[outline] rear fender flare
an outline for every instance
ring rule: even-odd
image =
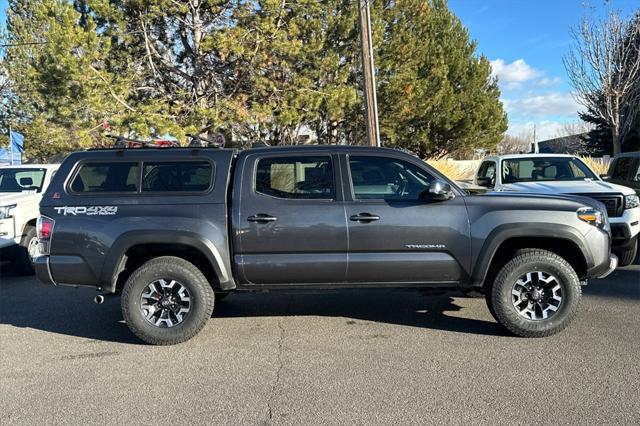
[[[101,285],[106,291],[115,292],[117,279],[125,264],[126,258],[125,254],[131,247],[142,244],[179,244],[189,246],[203,253],[211,265],[217,276],[220,283],[226,283],[230,281],[229,273],[226,269],[222,258],[219,251],[212,242],[203,238],[199,235],[191,232],[163,230],[155,231],[131,231],[123,234],[113,243],[106,256],[100,276]]]

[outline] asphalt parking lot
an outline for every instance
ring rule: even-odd
[[[328,293],[232,295],[217,305],[214,316],[196,339],[174,347],[154,347],[141,344],[123,324],[118,298],[99,306],[93,305],[94,290],[44,287],[32,278],[14,276],[5,265],[0,272],[0,424],[70,423],[148,424],[167,423],[253,424],[415,424],[419,423],[588,424],[597,423],[640,424],[640,266],[627,267],[584,288],[584,298],[578,317],[564,333],[545,339],[526,339],[510,336],[492,319],[481,299],[467,299],[453,293],[433,297],[407,290],[337,291]]]

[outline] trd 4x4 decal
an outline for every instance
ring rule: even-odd
[[[79,215],[84,215],[88,216],[101,215],[103,216],[108,215],[113,215],[117,214],[118,208],[117,206],[95,206],[87,207],[83,206],[75,207],[66,206],[62,207],[54,207],[57,213],[65,216],[70,215],[76,216]]]

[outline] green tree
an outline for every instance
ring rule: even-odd
[[[494,148],[500,141],[507,127],[507,119],[499,98],[500,93],[495,79],[491,77],[489,61],[476,53],[476,44],[470,40],[468,32],[443,1],[438,0],[418,2],[397,0],[387,2],[384,7],[382,32],[377,37],[379,56],[377,60],[381,137],[386,145],[395,145],[411,149],[423,157],[461,154],[477,148]]]
[[[126,103],[129,73],[118,74],[110,72],[106,58],[110,48],[108,39],[99,35],[92,17],[87,16],[81,24],[81,16],[68,1],[61,0],[31,2],[10,1],[7,16],[7,41],[10,45],[6,50],[6,69],[13,83],[12,91],[16,98],[15,113],[11,118],[12,125],[26,136],[26,155],[35,158],[44,158],[58,152],[89,145],[98,139],[105,121],[117,123],[123,111],[133,112],[133,108]]]
[[[28,2],[10,1],[8,39],[17,45],[7,50],[7,67],[20,117],[13,120],[26,135],[29,154],[39,156],[102,141],[105,131],[100,124],[108,122],[110,132],[145,138],[169,133],[181,139],[187,133],[208,134],[222,132],[243,143],[260,140],[275,144],[296,144],[301,130],[312,129],[322,143],[359,144],[365,142],[365,131],[357,5],[353,0],[94,0],[43,0]],[[442,0],[423,1],[379,0],[372,2],[372,23],[376,53],[382,138],[385,145],[406,147],[426,156],[458,154],[474,148],[496,146],[506,127],[506,118],[486,58],[477,55],[465,29]]]

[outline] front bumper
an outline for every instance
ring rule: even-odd
[[[43,283],[49,285],[58,285],[53,279],[51,272],[50,264],[50,260],[49,256],[40,256],[35,258],[34,265],[35,273],[38,280]]]
[[[611,217],[609,218],[612,234],[612,245],[615,247],[619,247],[623,248],[629,245],[634,237],[640,233],[640,208],[626,209],[621,217]]]
[[[609,265],[607,269],[598,276],[596,277],[599,279],[605,278],[609,275],[617,268],[618,264],[618,259],[616,255],[612,254],[610,254],[609,261]]]
[[[16,236],[14,219],[13,217],[5,219],[0,219],[0,248],[11,247],[20,244],[21,236]]]

